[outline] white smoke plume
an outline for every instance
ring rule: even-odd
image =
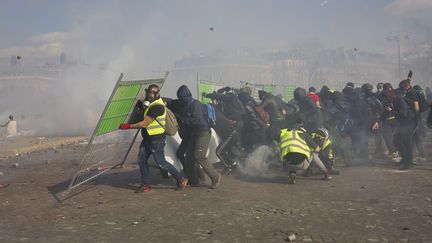
[[[273,156],[274,152],[271,147],[267,146],[261,146],[257,148],[251,153],[250,153],[246,160],[244,164],[239,166],[239,168],[242,174],[249,176],[257,176],[261,174],[267,170],[270,163],[269,157]]]

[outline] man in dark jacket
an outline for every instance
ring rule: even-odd
[[[213,165],[208,162],[206,156],[211,136],[211,131],[207,119],[206,109],[202,103],[192,98],[192,94],[186,85],[182,85],[177,92],[178,102],[176,113],[178,113],[181,118],[181,122],[183,130],[182,133],[185,138],[187,138],[187,144],[185,164],[186,164],[185,172],[191,184],[199,185],[197,166],[200,165],[208,176],[209,176],[212,182],[212,188],[216,188],[219,186],[221,179],[221,174],[214,169]]]
[[[228,141],[231,153],[235,157],[233,166],[235,166],[239,160],[240,160],[244,157],[243,150],[242,138],[241,137],[244,125],[244,118],[245,110],[242,103],[234,92],[230,87],[226,87],[220,89],[216,92],[211,93],[204,96],[211,99],[217,103],[216,108],[220,110],[225,116],[229,121],[229,123],[232,129],[232,132]]]
[[[383,143],[381,125],[381,116],[383,112],[383,108],[381,102],[373,91],[373,86],[368,83],[362,85],[362,88],[364,95],[365,100],[368,106],[368,116],[369,120],[368,129],[374,140],[375,149],[374,153],[375,157],[384,157],[383,148]]]
[[[297,102],[299,106],[299,113],[300,117],[303,122],[305,129],[310,133],[316,132],[319,128],[323,127],[322,121],[321,120],[320,111],[314,100],[308,96],[307,95],[306,90],[303,88],[299,87],[294,90],[294,98]]]
[[[388,150],[388,157],[392,159],[398,157],[398,153],[393,141],[394,134],[398,126],[398,123],[396,119],[394,106],[393,104],[395,97],[396,99],[396,94],[391,84],[386,82],[383,86],[383,90],[379,98],[383,106],[383,111],[381,117],[382,128],[382,132],[383,138]]]
[[[265,131],[266,125],[257,112],[255,108],[257,104],[253,98],[245,91],[242,90],[238,96],[240,100],[244,106],[245,110],[245,120],[244,118],[245,125],[243,131],[243,143],[245,147],[246,151],[250,152],[257,146],[265,144]]]
[[[278,97],[271,94],[263,90],[259,90],[258,93],[260,101],[261,99],[261,104],[260,104],[264,109],[266,111],[269,113],[269,118],[270,128],[273,129],[273,128],[279,131],[280,130],[286,126],[285,118],[283,101]]]
[[[409,86],[409,81],[405,80],[400,82],[399,87],[397,91],[397,95],[393,103],[395,111],[395,116],[399,124],[399,125],[394,136],[394,143],[398,150],[400,155],[402,158],[400,162],[401,165],[400,170],[410,170],[413,166],[413,137],[416,127],[416,122],[415,107],[411,100],[405,97],[405,95],[407,88],[407,83]]]

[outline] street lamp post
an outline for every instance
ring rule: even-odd
[[[395,41],[397,42],[398,58],[398,76],[400,80],[401,78],[401,63],[400,46],[400,39],[401,41],[400,35],[392,35],[394,36],[390,36],[386,37],[387,41]],[[409,39],[409,37],[410,36],[406,35],[404,37],[405,40]]]

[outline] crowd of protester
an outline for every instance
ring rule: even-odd
[[[139,163],[142,184],[137,192],[150,192],[148,157],[152,155],[156,163],[164,174],[170,173],[176,180],[179,189],[189,186],[198,186],[205,181],[205,173],[211,179],[211,188],[217,188],[220,184],[223,172],[219,172],[206,158],[212,131],[222,140],[215,151],[226,171],[234,170],[243,163],[247,163],[245,158],[260,146],[268,146],[273,148],[274,154],[270,159],[282,162],[284,169],[288,171],[288,184],[294,184],[298,172],[303,171],[304,176],[310,175],[313,168],[318,168],[323,175],[324,180],[331,180],[333,175],[338,175],[339,171],[334,168],[336,163],[347,166],[372,163],[378,160],[390,160],[402,170],[410,170],[417,162],[426,160],[422,141],[426,133],[426,125],[432,128],[431,105],[431,93],[428,87],[425,94],[419,85],[412,86],[410,78],[401,81],[395,89],[391,83],[378,83],[375,89],[369,82],[358,87],[349,81],[341,91],[333,90],[324,85],[319,91],[314,87],[309,87],[308,91],[302,87],[295,88],[292,100],[284,100],[280,97],[262,90],[258,92],[258,99],[254,99],[251,88],[247,86],[239,89],[225,87],[215,92],[201,95],[212,100],[209,105],[192,98],[192,94],[186,85],[179,86],[176,99],[162,98],[157,85],[150,85],[146,93],[143,121],[132,124],[125,123],[120,125],[121,129],[141,129],[143,138],[139,152]],[[169,111],[173,113],[179,128],[179,134],[182,140],[176,154],[182,165],[182,172],[166,161],[164,153],[165,139],[165,126],[169,119],[167,115]]]

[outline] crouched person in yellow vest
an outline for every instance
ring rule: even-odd
[[[279,140],[281,157],[284,164],[284,168],[288,169],[289,175],[288,184],[294,184],[296,176],[298,171],[303,171],[307,170],[312,163],[318,166],[320,170],[324,173],[324,179],[330,181],[331,177],[328,170],[320,159],[318,154],[321,148],[314,142],[312,138],[301,125],[299,122],[296,127],[292,129],[284,129],[280,130],[280,136]]]
[[[323,128],[319,128],[316,132],[312,133],[312,137],[315,143],[321,148],[318,154],[320,159],[332,175],[339,175],[340,173],[339,171],[334,168],[335,160],[335,159],[333,155],[332,142],[330,138],[329,137],[329,133],[327,129]]]
[[[133,124],[124,123],[120,125],[119,129],[141,129],[141,133],[143,138],[139,150],[138,161],[141,177],[141,187],[135,192],[147,192],[152,191],[149,182],[149,173],[148,158],[152,155],[156,164],[164,171],[168,172],[176,179],[178,188],[182,189],[186,187],[188,180],[171,164],[165,159],[165,154],[164,150],[165,146],[165,130],[166,108],[165,104],[159,94],[160,90],[156,84],[151,84],[146,90],[145,102],[147,107],[144,111],[144,117],[143,121]]]

